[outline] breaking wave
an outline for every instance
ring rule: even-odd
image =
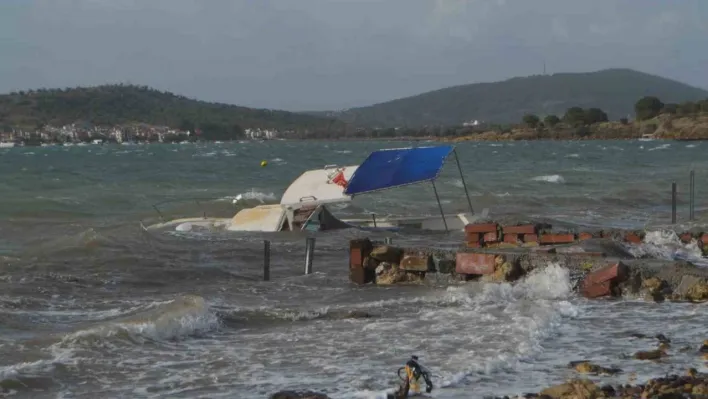
[[[653,258],[669,260],[684,260],[692,262],[698,265],[703,265],[708,266],[708,262],[702,256],[702,251],[697,241],[693,239],[688,243],[683,243],[675,232],[670,230],[648,231],[642,243],[635,245],[628,244],[627,249],[631,255],[637,258]]]
[[[555,174],[557,175],[545,175],[533,177],[531,180],[536,181],[546,182],[553,183],[565,183],[565,179],[560,175]]]

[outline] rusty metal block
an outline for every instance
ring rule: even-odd
[[[401,270],[409,271],[426,272],[432,270],[432,259],[430,255],[405,254],[402,259],[399,266]]]
[[[588,285],[593,285],[606,282],[611,282],[616,283],[624,281],[627,277],[629,273],[629,268],[621,262],[606,267],[591,273],[586,276],[585,281]]]
[[[539,238],[537,234],[527,234],[523,235],[523,241],[526,243],[537,243],[539,242]]]
[[[479,242],[482,238],[483,234],[479,233],[466,233],[465,236],[467,242]]]
[[[628,233],[624,236],[624,240],[627,242],[635,244],[641,244],[642,240],[642,238],[638,235],[634,233]]]
[[[593,238],[593,235],[590,233],[586,232],[582,232],[578,234],[578,240],[582,241],[587,240]]]
[[[543,234],[540,238],[540,243],[544,245],[553,244],[565,244],[572,243],[576,240],[574,234]]]
[[[375,271],[370,269],[358,268],[350,268],[349,273],[349,277],[350,281],[358,285],[362,285],[373,282],[375,278]]]
[[[505,243],[516,244],[520,241],[519,238],[519,234],[512,233],[514,234],[505,233],[503,237],[503,242]]]
[[[493,274],[495,270],[495,255],[493,254],[458,252],[456,255],[456,273],[461,274],[478,275]]]
[[[502,227],[504,234],[537,234],[537,229],[536,225],[530,224],[529,225],[507,226]]]
[[[681,234],[679,237],[681,242],[685,244],[686,244],[690,243],[693,239],[693,235],[689,232],[688,232]]]
[[[496,231],[494,232],[485,233],[482,239],[484,243],[497,242],[498,242],[500,237],[499,236],[497,232]]]
[[[606,296],[610,296],[612,293],[611,286],[612,286],[610,281],[605,281],[605,282],[593,284],[583,284],[581,291],[582,295],[587,298],[597,298]]]
[[[367,256],[368,257],[373,248],[371,241],[367,238],[363,239],[350,240],[349,263],[350,268],[363,268],[364,260]]]
[[[465,226],[465,233],[482,233],[497,232],[499,226],[495,223],[488,223],[484,224],[469,224]]]

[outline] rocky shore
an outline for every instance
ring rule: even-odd
[[[613,122],[604,122],[578,127],[564,126],[560,125],[550,128],[539,127],[533,128],[521,125],[503,131],[492,130],[460,136],[435,138],[435,140],[449,142],[478,141],[508,141],[531,140],[627,140],[638,139],[646,136],[656,139],[681,140],[708,140],[708,115],[687,116],[661,115],[653,120],[629,123]]]
[[[437,283],[463,284],[473,282],[489,284],[512,284],[551,265],[567,268],[576,293],[589,299],[639,298],[652,302],[674,301],[687,303],[691,306],[704,306],[708,301],[708,268],[685,261],[633,257],[630,247],[643,243],[643,232],[617,231],[595,232],[558,232],[546,225],[503,225],[493,222],[467,225],[465,242],[456,249],[445,250],[395,246],[363,239],[351,240],[349,255],[349,276],[352,283],[382,285],[386,286]],[[681,375],[668,374],[643,381],[637,381],[636,374],[629,368],[594,363],[588,360],[580,359],[569,362],[567,366],[574,376],[569,381],[521,396],[527,398],[564,399],[637,398],[708,398],[708,375],[691,368]],[[617,362],[652,362],[660,364],[677,355],[695,357],[696,365],[705,364],[708,368],[708,341],[673,346],[670,337],[660,334],[631,333],[632,339],[647,340],[646,349],[627,355],[618,355]],[[681,242],[703,248],[708,235],[701,231],[675,234]],[[326,399],[326,394],[310,392],[278,392],[271,399]],[[604,385],[600,380],[608,376],[619,376],[626,384]],[[389,394],[390,399],[402,399],[408,397],[405,393]]]

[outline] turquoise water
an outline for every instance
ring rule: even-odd
[[[318,233],[314,275],[303,276],[304,234],[218,234],[146,233],[139,224],[158,221],[153,203],[167,216],[234,215],[242,206],[276,202],[289,183],[305,170],[331,164],[359,164],[371,150],[415,144],[400,142],[269,141],[214,144],[57,147],[0,149],[0,392],[24,397],[230,397],[257,398],[280,389],[299,387],[326,391],[336,398],[375,397],[395,383],[395,369],[414,351],[437,373],[438,398],[468,397],[464,392],[508,394],[533,390],[564,377],[562,366],[569,356],[598,356],[600,360],[641,343],[618,341],[619,346],[589,353],[588,327],[613,316],[573,296],[563,271],[555,268],[516,287],[455,286],[444,282],[433,286],[396,289],[351,286],[347,280],[347,239],[364,235],[355,231]],[[679,222],[686,227],[705,225],[708,220],[708,159],[703,142],[582,141],[566,142],[464,143],[456,146],[475,211],[486,209],[497,220],[543,219],[560,226],[610,226],[654,229],[670,222],[670,186],[675,180],[679,187]],[[432,188],[426,183],[357,198],[354,203],[334,209],[345,216],[438,214]],[[455,162],[448,163],[436,185],[446,212],[466,211],[467,203]],[[460,232],[394,235],[394,242],[456,247],[462,240]],[[260,282],[263,237],[272,240],[272,282]],[[689,170],[696,170],[697,222],[687,223]],[[614,328],[628,328],[666,312],[644,308],[635,318],[625,315]],[[688,309],[675,309],[671,316],[706,323]],[[376,316],[370,319],[350,319],[341,316],[351,310],[364,310]],[[693,339],[689,331],[674,331],[678,338]],[[250,199],[244,203],[231,201],[240,194]],[[645,365],[647,376],[659,370]],[[686,366],[677,358],[676,367]]]

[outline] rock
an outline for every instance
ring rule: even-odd
[[[642,351],[636,352],[633,356],[634,359],[643,360],[658,360],[664,357],[668,356],[665,349],[660,347],[659,349],[650,351]]]
[[[373,249],[369,255],[372,258],[377,260],[381,262],[387,262],[393,264],[399,264],[400,261],[403,255],[403,250],[395,247],[385,245],[383,246],[378,246]]]
[[[523,273],[518,263],[514,261],[508,261],[504,255],[497,255],[495,258],[495,269],[494,273],[482,276],[482,282],[500,283],[503,282],[510,282],[516,280]]]
[[[704,340],[702,345],[699,349],[700,352],[703,353],[708,353],[708,339],[706,340]]]
[[[544,389],[540,393],[541,398],[545,396],[554,399],[596,399],[602,396],[604,396],[602,392],[592,381],[586,380],[579,380],[575,379],[563,384],[561,384]]]
[[[385,262],[381,262],[376,269],[376,276],[375,283],[378,285],[391,285],[399,283],[414,282],[421,282],[424,278],[424,273],[408,273],[402,270],[396,265]]]
[[[652,277],[647,279],[642,282],[642,287],[643,289],[647,289],[650,291],[660,291],[666,287],[668,287],[668,283],[666,281],[662,280],[657,277]]]
[[[327,395],[320,393],[309,391],[280,391],[270,396],[270,399],[330,399]]]
[[[600,374],[613,375],[621,372],[621,369],[615,368],[607,368],[591,363],[587,361],[581,361],[577,362],[572,362],[568,365],[577,371],[577,372],[585,374]]]
[[[676,297],[678,299],[682,299],[694,301],[699,301],[708,299],[708,284],[704,279],[691,275],[684,275],[675,291]]]
[[[708,300],[708,283],[704,280],[703,280],[695,284],[690,287],[685,295],[686,299],[696,302],[700,302],[703,301]]]

